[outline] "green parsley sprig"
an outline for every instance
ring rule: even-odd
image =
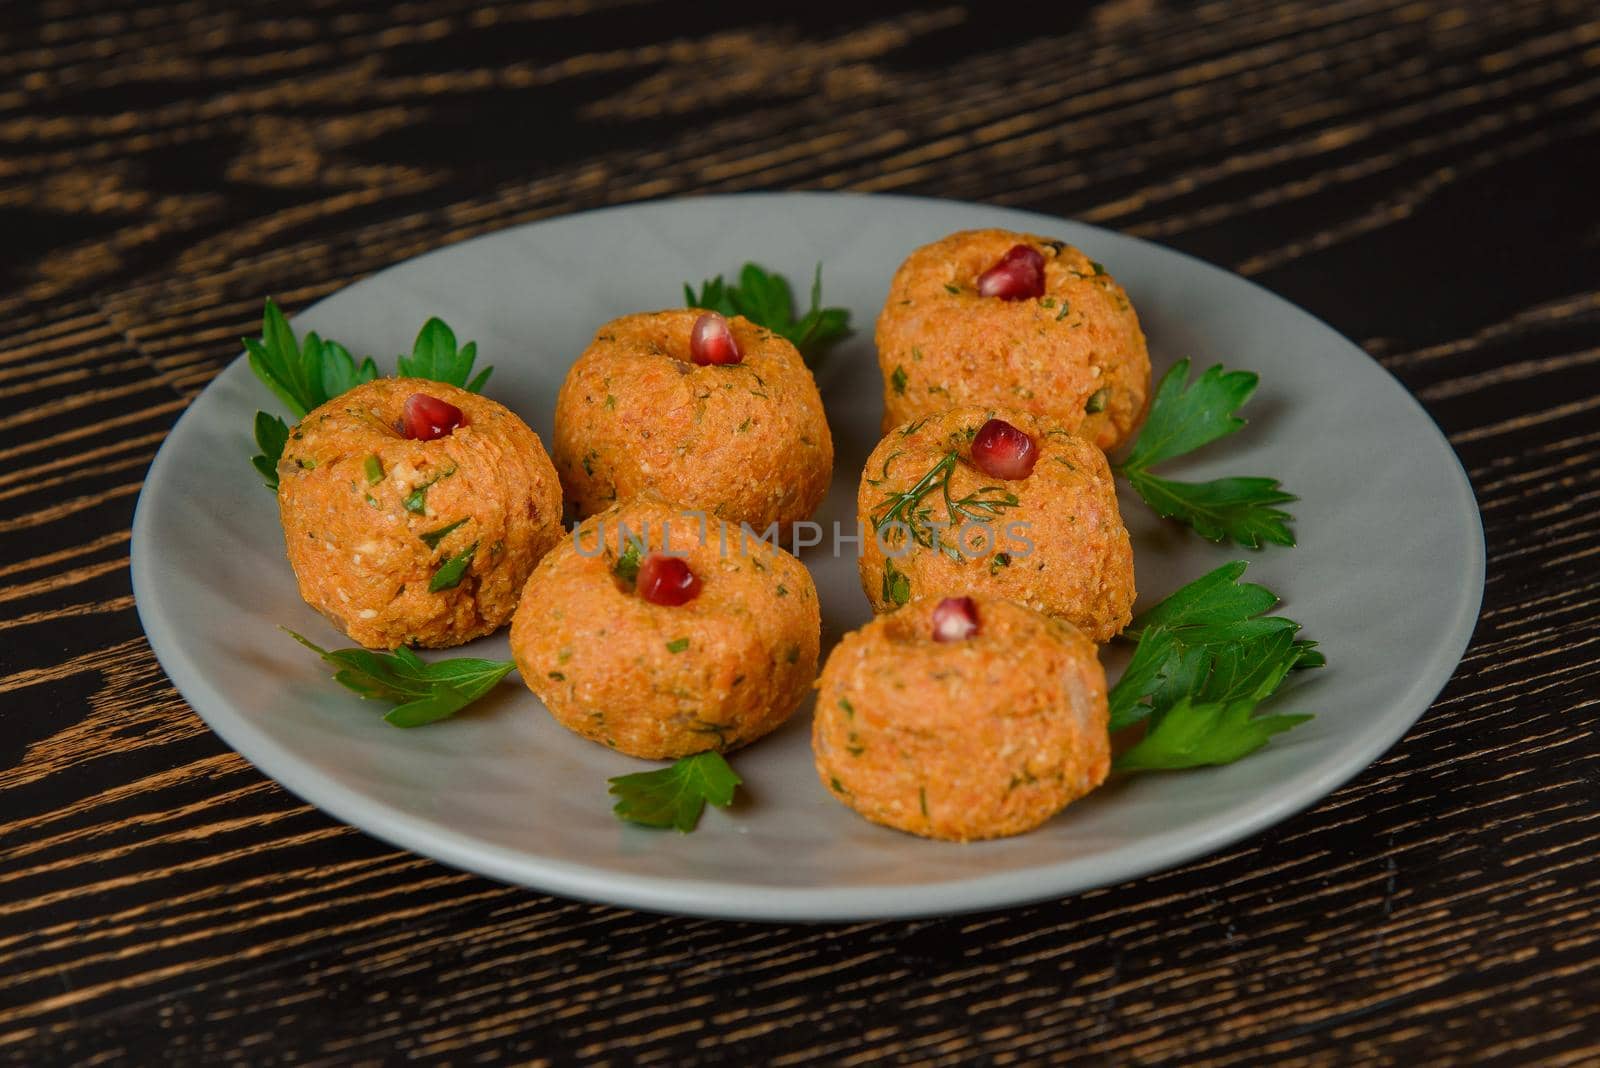
[[[514,662],[469,658],[453,658],[426,663],[408,648],[400,647],[390,654],[357,648],[328,651],[286,627],[284,631],[335,668],[334,680],[362,697],[394,704],[383,718],[396,727],[416,727],[447,719],[490,692],[515,666]]]
[[[277,464],[287,443],[290,431],[288,425],[283,419],[258,410],[254,420],[254,437],[260,453],[252,457],[252,463],[262,477],[268,488],[276,492],[279,486]]]
[[[370,356],[358,362],[343,345],[310,332],[298,340],[280,308],[269,296],[265,301],[261,337],[243,339],[252,371],[298,419],[342,393],[378,377],[378,366]],[[488,366],[472,378],[476,354],[475,341],[458,347],[455,335],[448,325],[436,317],[428,319],[416,338],[411,354],[397,357],[397,373],[402,376],[424,378],[480,392],[494,369]],[[277,466],[290,434],[289,424],[282,418],[258,410],[254,424],[254,434],[259,452],[251,461],[270,490],[278,490]]]
[[[1290,671],[1322,666],[1326,661],[1313,642],[1295,637],[1301,625],[1289,619],[1263,615],[1279,603],[1276,595],[1264,586],[1239,581],[1248,564],[1232,562],[1183,587],[1134,621],[1125,634],[1139,643],[1122,677],[1110,693],[1110,730],[1118,731],[1144,723],[1144,737],[1114,761],[1120,770],[1167,770],[1232,762],[1264,746],[1272,737],[1313,717],[1306,715],[1256,715],[1257,708],[1276,692]]]
[[[243,339],[252,372],[299,418],[334,397],[378,376],[376,363],[369,357],[358,363],[346,348],[335,341],[322,339],[313,331],[306,334],[303,343],[297,340],[280,308],[269,296],[265,303],[261,338]]]
[[[252,372],[281,400],[298,419],[335,396],[377,377],[377,368],[370,356],[359,363],[339,342],[321,339],[315,332],[308,332],[302,344],[295,336],[280,308],[270,297],[265,300],[261,337],[243,339]],[[254,423],[255,440],[261,452],[251,462],[274,492],[278,486],[276,467],[289,436],[289,425],[281,418],[258,411]]]
[[[1177,362],[1160,381],[1144,426],[1128,456],[1115,469],[1158,515],[1188,524],[1203,537],[1215,542],[1230,540],[1249,548],[1259,548],[1266,542],[1292,547],[1296,541],[1287,524],[1293,517],[1278,506],[1298,499],[1280,488],[1278,480],[1264,477],[1232,477],[1203,482],[1184,482],[1158,477],[1149,469],[1240,430],[1247,422],[1234,414],[1256,390],[1260,377],[1248,371],[1226,371],[1217,364],[1189,383],[1190,360]]]
[[[494,370],[487,366],[475,378],[471,377],[476,355],[476,343],[469,341],[458,349],[455,334],[440,318],[432,317],[424,324],[415,341],[410,355],[400,355],[397,359],[397,372],[400,376],[423,378],[450,384],[479,394]]]
[[[698,293],[687,283],[683,284],[686,307],[715,311],[727,316],[741,316],[784,337],[796,346],[809,366],[817,367],[830,348],[850,334],[849,310],[839,307],[823,307],[821,301],[821,263],[816,267],[810,294],[810,309],[797,320],[794,316],[794,299],[789,281],[782,274],[768,271],[755,263],[746,263],[741,271],[737,283],[726,283],[721,275],[703,282]]]
[[[743,783],[719,752],[708,751],[680,759],[670,767],[611,778],[609,793],[618,798],[613,810],[617,817],[625,821],[656,828],[674,827],[684,834],[694,830],[707,802],[722,808],[731,805],[735,788]]]

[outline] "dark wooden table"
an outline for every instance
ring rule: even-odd
[[[1590,3],[1104,3],[1097,6],[759,5],[419,0],[399,6],[282,0],[245,15],[208,2],[61,0],[7,6],[0,38],[0,735],[0,1054],[16,1064],[470,1062],[1025,1063],[1068,1054],[1103,1063],[1600,1063],[1600,312],[1600,12]],[[640,198],[770,188],[892,190],[1026,206],[1153,238],[1241,272],[1325,318],[1402,378],[1450,435],[1480,496],[1490,561],[1483,617],[1464,663],[1428,715],[1382,760],[1307,814],[1186,868],[1027,909],[923,922],[789,928],[663,917],[549,898],[402,854],[300,803],[223,745],[179,698],[152,657],[134,613],[127,566],[130,518],[145,470],[172,421],[251,329],[267,292],[294,309],[417,252],[515,223]]]

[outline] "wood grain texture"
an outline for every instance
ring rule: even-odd
[[[274,4],[55,0],[10,8],[0,32],[0,329],[0,1059],[16,1064],[713,1063],[1027,1063],[1600,1064],[1600,1057],[1600,253],[1600,14],[1588,3],[1345,0],[1305,5],[1119,0],[1004,17],[956,4],[810,5],[790,11],[622,0]],[[541,897],[402,854],[303,805],[222,745],[175,694],[141,637],[127,575],[128,527],[145,468],[186,401],[235,355],[267,292],[294,309],[404,257],[510,224],[628,200],[713,191],[786,188],[891,190],[1031,207],[1151,237],[1250,275],[1354,337],[1420,397],[1459,451],[1482,504],[1490,566],[1483,616],[1464,663],[1428,715],[1382,760],[1310,812],[1186,868],[1052,903],[971,918],[789,928],[661,917]]]

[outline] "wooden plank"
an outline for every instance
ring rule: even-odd
[[[531,1063],[1036,1063],[1069,1055],[1104,1063],[1582,1064],[1600,1062],[1600,802],[1593,771],[1600,748],[1600,281],[1595,274],[1600,22],[1589,4],[1559,2],[1106,3],[1009,17],[959,5],[811,6],[786,14],[640,2],[423,0],[391,10],[289,2],[255,14],[192,1],[145,4],[60,0],[10,19],[0,38],[0,206],[12,244],[0,275],[0,1040],[10,1063],[381,1063],[403,1058]],[[268,293],[297,308],[407,256],[518,222],[644,197],[763,188],[885,189],[1035,207],[1147,235],[1251,274],[1355,337],[1420,397],[1458,449],[1483,507],[1490,569],[1483,619],[1461,668],[1426,718],[1371,768],[1317,807],[1225,852],[1143,880],[1001,914],[899,923],[791,927],[676,919],[570,902],[499,885],[397,851],[309,809],[223,746],[176,696],[140,635],[126,572],[128,523],[144,470],[182,406],[236,353]]]

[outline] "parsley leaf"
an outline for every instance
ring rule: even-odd
[[[821,302],[821,264],[817,264],[811,289],[809,310],[797,320],[794,316],[794,304],[790,283],[782,274],[767,271],[755,263],[747,263],[741,270],[737,284],[726,283],[721,275],[703,282],[698,293],[687,282],[684,286],[685,306],[715,311],[728,317],[741,316],[784,337],[796,346],[809,366],[816,367],[832,346],[850,334],[848,309],[824,308]]]
[[[297,341],[282,312],[271,298],[266,298],[261,335],[259,339],[243,339],[252,372],[299,418],[315,408],[359,384],[376,379],[378,371],[370,356],[358,364],[347,350],[336,342],[323,340],[314,332],[308,332],[303,342]]]
[[[1147,420],[1124,466],[1145,467],[1182,455],[1243,428],[1247,421],[1232,414],[1247,401],[1259,384],[1259,375],[1243,371],[1226,372],[1219,364],[1206,371],[1193,383],[1189,383],[1190,360],[1184,359],[1171,368],[1160,382]]]
[[[1202,373],[1192,384],[1189,380],[1190,361],[1186,359],[1177,362],[1160,381],[1144,426],[1126,459],[1116,469],[1146,503],[1161,516],[1186,523],[1203,537],[1216,542],[1230,541],[1254,549],[1268,542],[1291,547],[1296,543],[1287,524],[1293,517],[1278,506],[1298,499],[1281,489],[1276,479],[1260,477],[1232,477],[1197,483],[1176,481],[1155,476],[1150,467],[1185,454],[1242,429],[1246,421],[1234,414],[1258,388],[1259,376],[1247,371],[1225,371],[1219,364]]]
[[[1140,742],[1117,757],[1114,766],[1120,770],[1170,770],[1231,763],[1265,746],[1272,736],[1288,730],[1312,717],[1308,715],[1280,715],[1254,716],[1255,702],[1250,700],[1216,703],[1197,703],[1186,697],[1181,699],[1154,725]]]
[[[383,718],[394,727],[420,727],[452,716],[491,691],[515,666],[514,662],[466,658],[452,658],[428,663],[403,646],[391,654],[356,648],[328,651],[285,627],[286,633],[336,668],[334,680],[364,698],[395,704]]]
[[[657,828],[675,827],[684,834],[695,829],[706,802],[722,807],[730,806],[735,788],[743,782],[718,752],[708,751],[680,759],[670,767],[611,778],[609,793],[618,798],[613,811],[621,820]]]
[[[476,342],[469,342],[458,349],[456,337],[450,327],[436,316],[427,320],[416,338],[411,356],[401,355],[397,361],[398,375],[405,377],[424,378],[457,386],[479,394],[494,369],[486,366],[476,378],[471,377],[476,354]]]
[[[268,488],[276,492],[279,486],[277,464],[288,441],[289,429],[284,420],[257,410],[254,423],[255,442],[262,453],[252,457],[252,463],[263,478]]]
[[[1181,588],[1147,611],[1139,615],[1124,633],[1135,638],[1141,630],[1151,626],[1226,625],[1258,616],[1278,604],[1277,595],[1262,585],[1238,582],[1249,566],[1243,560],[1224,565]]]
[[[1295,496],[1281,490],[1276,480],[1262,477],[1232,477],[1197,484],[1163,479],[1141,471],[1128,474],[1130,485],[1158,515],[1187,523],[1201,536],[1216,543],[1229,539],[1250,548],[1258,548],[1265,542],[1291,547],[1296,543],[1286,523],[1294,517],[1276,506],[1295,501]]]
[[[1225,703],[1253,698],[1263,699],[1274,692],[1287,674],[1298,666],[1302,658],[1291,626],[1261,636],[1215,647],[1209,677],[1199,682],[1194,691],[1199,700]]]
[[[1257,706],[1273,695],[1291,670],[1322,666],[1326,661],[1313,642],[1295,637],[1301,625],[1289,619],[1263,615],[1279,602],[1275,593],[1261,585],[1239,582],[1247,564],[1233,561],[1194,581],[1140,616],[1126,633],[1139,643],[1123,675],[1109,695],[1111,731],[1146,723],[1144,739],[1118,757],[1116,767],[1126,770],[1172,769],[1230,762],[1265,745],[1272,735],[1289,729],[1311,716],[1253,716]]]

